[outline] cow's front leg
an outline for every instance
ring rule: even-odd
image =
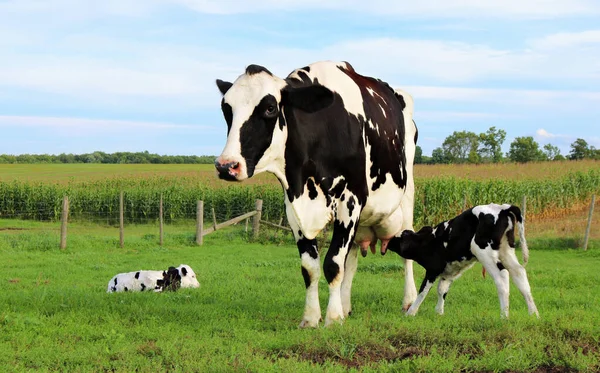
[[[342,298],[341,289],[346,267],[346,259],[356,233],[361,208],[355,196],[349,195],[345,202],[339,205],[334,223],[333,233],[330,247],[326,255],[323,266],[325,276],[328,282],[330,294],[325,321],[325,327],[335,322],[341,322],[344,318],[344,309],[342,303]],[[356,261],[355,253],[351,261]]]
[[[303,318],[299,326],[300,328],[317,327],[321,317],[321,312],[318,294],[318,284],[320,276],[320,263],[316,239],[310,240],[302,237],[297,241],[297,245],[301,259],[301,268],[302,274],[306,288],[306,298]]]
[[[341,294],[343,314],[344,317],[348,317],[351,313],[351,290],[353,278],[355,274],[357,269],[358,253],[358,247],[356,244],[352,244],[350,248],[346,259],[344,275],[341,287]]]

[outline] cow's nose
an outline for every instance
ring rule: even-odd
[[[217,170],[220,174],[228,174],[235,175],[239,173],[240,167],[240,166],[239,162],[225,162],[216,161],[215,166]]]

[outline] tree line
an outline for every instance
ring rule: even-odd
[[[28,164],[43,163],[69,164],[80,163],[111,164],[213,164],[217,156],[173,155],[162,155],[150,153],[148,151],[140,152],[122,152],[108,153],[97,151],[92,153],[78,154],[67,154],[63,153],[58,155],[42,154],[0,155],[0,163],[8,164],[21,163],[30,163]]]
[[[486,132],[478,134],[467,131],[455,131],[444,140],[442,146],[434,149],[431,156],[424,156],[420,146],[416,147],[415,164],[498,163],[507,161],[521,163],[537,161],[596,159],[600,161],[600,150],[588,144],[584,139],[578,138],[570,145],[571,149],[569,155],[563,156],[558,147],[548,143],[542,147],[530,136],[515,138],[511,144],[508,152],[504,154],[501,149],[506,137],[506,131],[491,126]],[[122,152],[108,153],[96,151],[92,153],[76,154],[26,154],[14,155],[0,154],[0,164],[24,163],[28,164],[41,163],[85,163],[108,164],[213,164],[217,156],[207,155],[198,156],[192,155],[162,155],[146,152]]]
[[[509,162],[523,163],[537,161],[571,160],[592,159],[600,160],[600,150],[590,145],[582,138],[576,139],[570,146],[570,152],[567,156],[562,155],[558,147],[548,143],[542,147],[530,136],[515,138],[511,144],[508,152],[504,155],[501,148],[506,138],[506,131],[491,126],[486,132],[478,134],[468,131],[455,131],[444,140],[442,146],[434,149],[431,156],[423,155],[421,147],[417,146],[415,157],[415,164],[446,164],[469,163],[473,164]]]

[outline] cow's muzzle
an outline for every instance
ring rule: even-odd
[[[228,161],[223,162],[216,159],[215,164],[216,170],[217,168],[219,178],[222,179],[232,181],[236,181],[241,173],[241,166],[239,162],[226,162]]]

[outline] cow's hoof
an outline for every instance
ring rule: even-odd
[[[303,329],[310,328],[318,328],[318,321],[302,320],[300,324],[299,323],[299,328]]]
[[[329,327],[333,325],[339,325],[343,324],[344,318],[340,316],[339,317],[333,318],[326,317],[325,323],[324,325],[325,327]]]
[[[412,303],[410,303],[406,305],[403,305],[402,310],[405,312],[409,310],[412,305]]]

